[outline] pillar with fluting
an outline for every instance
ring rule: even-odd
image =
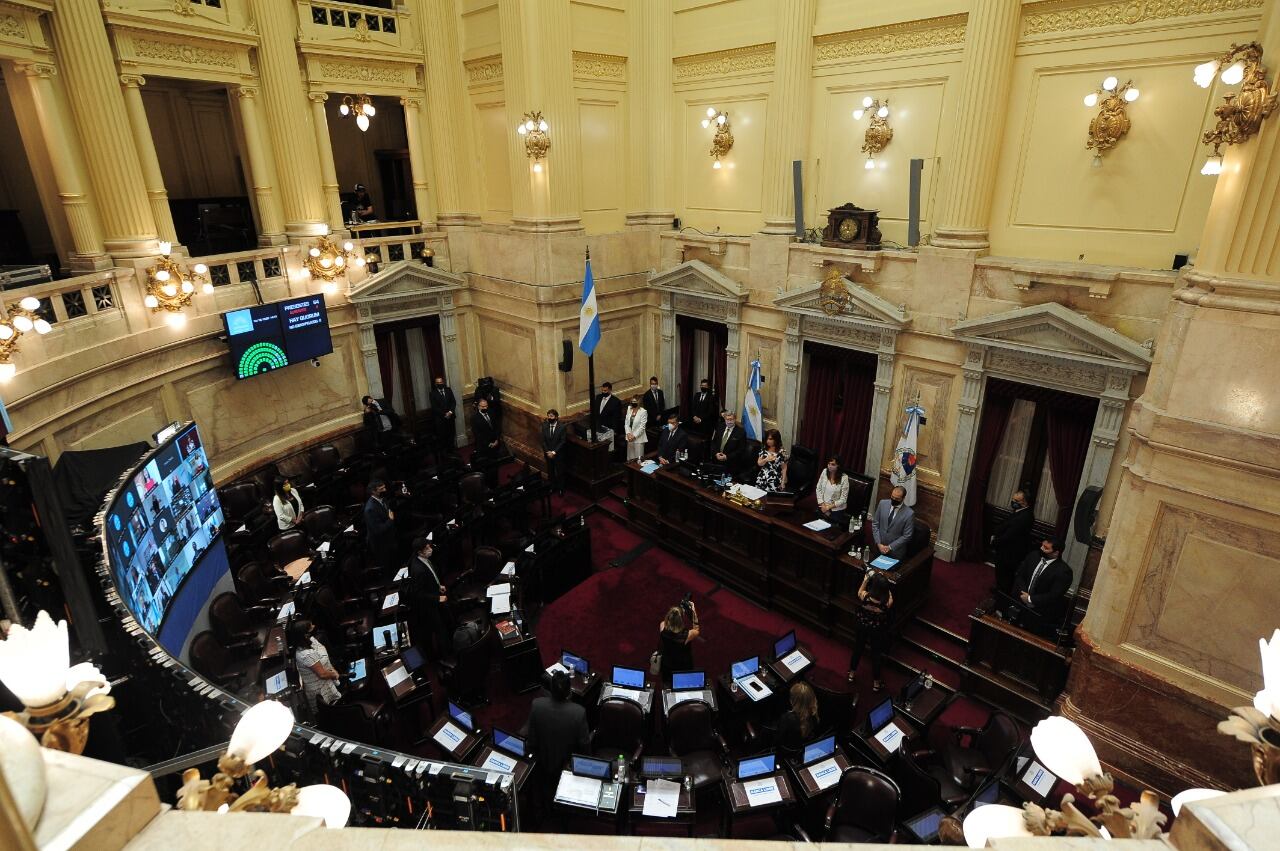
[[[151,208],[160,239],[176,244],[177,237],[164,180],[141,93],[141,87],[147,83],[144,76],[136,74],[121,74],[120,81],[124,90],[125,102]]]
[[[422,102],[419,98],[406,97],[399,100],[404,110],[406,135],[417,218],[426,226],[433,226],[434,218],[429,190],[427,158],[423,150],[423,142],[421,126]]]
[[[647,0],[628,8],[628,73],[632,152],[628,159],[629,182],[626,225],[639,227],[669,227],[674,217],[672,181],[672,49],[674,16],[672,0]]]
[[[330,230],[341,231],[346,228],[342,216],[340,192],[325,104],[329,98],[328,93],[313,91],[308,94],[312,110],[312,122],[314,126],[317,143],[317,152],[321,173],[325,212]]]
[[[967,19],[959,96],[954,107],[953,131],[943,155],[945,191],[930,244],[938,247],[984,251],[989,248],[989,219],[996,181],[1020,19],[1021,5],[1011,0],[973,0]]]
[[[258,25],[258,60],[265,120],[276,162],[289,167],[278,169],[277,176],[286,234],[292,239],[323,235],[329,232],[322,187],[322,173],[315,145],[298,144],[300,140],[316,138],[300,72],[296,42],[297,24],[295,4],[273,0],[250,0],[251,12]]]
[[[810,125],[813,34],[817,0],[788,0],[776,5],[777,23],[773,92],[770,101],[770,114],[765,133],[765,166],[763,184],[764,233],[794,234],[794,198],[793,161],[806,159]]]
[[[470,165],[474,148],[470,107],[464,100],[465,88],[455,0],[419,0],[420,19],[425,43],[425,70],[426,102],[432,118],[427,127],[433,166],[437,225],[445,228],[479,223],[478,196],[474,168]]]
[[[44,63],[23,63],[15,66],[16,70],[25,75],[30,86],[37,119],[52,171],[60,203],[66,218],[72,244],[67,266],[74,271],[85,272],[108,268],[112,265],[104,247],[104,238],[96,209],[89,196],[87,178],[81,170],[79,155],[71,148],[76,137],[62,113],[52,79],[56,72],[54,66]]]
[[[83,151],[89,180],[104,233],[106,251],[116,257],[146,257],[158,252],[157,229],[111,46],[98,0],[63,0],[49,18],[78,137],[84,140]]]
[[[284,221],[280,201],[275,192],[276,172],[273,159],[263,136],[263,131],[257,108],[258,89],[251,87],[241,86],[234,90],[239,106],[250,175],[258,213],[258,243],[263,246],[285,244]]]

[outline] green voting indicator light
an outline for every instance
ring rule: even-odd
[[[258,342],[248,347],[239,359],[238,368],[238,377],[242,378],[287,366],[288,360],[283,350],[275,344],[264,342]]]

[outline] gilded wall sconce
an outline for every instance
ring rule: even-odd
[[[718,170],[722,168],[721,158],[727,155],[733,146],[734,140],[726,112],[718,110],[714,107],[707,107],[706,116],[702,119],[701,124],[704,129],[715,126],[715,132],[709,153],[714,159],[713,168]]]
[[[154,312],[165,311],[167,321],[171,326],[179,327],[185,324],[186,318],[182,311],[190,304],[198,282],[204,293],[213,293],[213,286],[208,276],[208,267],[202,263],[195,263],[190,270],[170,258],[172,243],[162,241],[159,245],[161,256],[154,265],[147,268],[146,292],[143,304]]]
[[[870,124],[865,133],[861,151],[868,155],[863,167],[868,170],[875,168],[875,156],[883,151],[893,139],[893,130],[888,124],[889,110],[887,98],[883,103],[878,99],[874,99],[868,96],[863,98],[862,107],[853,111],[853,118],[860,121],[864,115],[870,115]]]
[[[1096,168],[1102,165],[1101,155],[1114,147],[1129,131],[1131,123],[1126,111],[1127,104],[1136,101],[1141,93],[1130,80],[1121,85],[1116,76],[1107,76],[1099,89],[1085,96],[1084,105],[1089,108],[1100,106],[1098,114],[1090,121],[1085,149],[1096,151],[1091,165]]]
[[[1262,121],[1276,109],[1277,95],[1274,88],[1266,79],[1266,68],[1261,64],[1262,48],[1256,41],[1246,44],[1234,44],[1223,56],[1197,66],[1194,72],[1194,82],[1203,88],[1208,88],[1219,73],[1221,81],[1228,86],[1241,85],[1240,91],[1225,94],[1222,103],[1213,111],[1218,120],[1213,129],[1205,132],[1202,138],[1203,144],[1212,145],[1212,151],[1201,170],[1201,174],[1212,175],[1220,174],[1222,169],[1222,145],[1233,145],[1243,143],[1259,131]]]
[[[325,292],[330,293],[336,292],[336,278],[345,274],[346,267],[349,262],[359,268],[366,264],[365,258],[355,253],[353,243],[348,241],[339,246],[326,236],[319,238],[316,244],[307,251],[306,266],[311,276],[323,282],[322,286]]]
[[[524,138],[525,147],[527,155],[533,161],[532,170],[536,173],[540,173],[543,169],[541,160],[545,157],[551,146],[551,141],[549,137],[549,126],[539,110],[525,113],[524,119],[517,125],[517,133]]]
[[[50,323],[37,313],[40,308],[40,300],[33,296],[26,296],[17,304],[8,305],[5,318],[0,318],[0,381],[9,381],[16,373],[16,364],[12,363],[12,357],[17,351],[17,343],[22,334],[34,330],[41,335],[47,334],[51,329]]]

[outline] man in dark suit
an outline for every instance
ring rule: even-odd
[[[610,428],[614,434],[614,445],[615,455],[620,446],[625,448],[625,443],[622,438],[623,424],[623,410],[621,402],[612,393],[612,386],[610,382],[602,382],[600,392],[593,401],[594,408],[597,414],[598,425],[602,428]]]
[[[662,415],[666,408],[665,392],[661,389],[657,376],[649,378],[649,389],[642,398],[642,405],[646,412],[648,422],[656,426],[662,422]]]
[[[434,551],[432,543],[424,537],[413,541],[413,552],[408,565],[407,595],[414,623],[414,632],[421,642],[426,636],[433,636],[438,658],[448,655],[451,649],[451,619],[448,608],[447,589],[431,560]]]
[[[721,409],[716,393],[710,389],[709,380],[704,378],[700,383],[700,390],[692,395],[692,423],[691,430],[704,436],[711,434]]]
[[[1057,540],[1045,539],[1038,550],[1028,554],[1018,569],[1015,587],[1018,600],[1037,614],[1046,628],[1055,629],[1062,619],[1067,605],[1065,595],[1071,586],[1073,578],[1072,570],[1061,558],[1062,546]]]
[[[589,743],[589,731],[584,707],[570,700],[571,684],[569,674],[557,670],[551,677],[549,696],[540,696],[533,701],[526,727],[528,748],[542,774],[543,781],[540,785],[548,800],[553,796],[559,776],[573,753],[586,753]]]
[[[434,386],[430,394],[430,406],[434,422],[438,452],[452,454],[456,446],[455,440],[456,400],[453,391],[446,384],[443,376],[437,375],[434,379]]]
[[[991,540],[995,567],[996,589],[1004,593],[1011,595],[1018,567],[1031,545],[1031,536],[1034,517],[1024,492],[1020,490],[1013,493],[1010,504],[1012,512],[996,531]]]
[[[395,515],[387,503],[387,486],[384,481],[374,480],[369,487],[369,497],[363,509],[366,537],[366,545],[376,565],[382,567],[390,566],[395,563],[396,537]]]
[[[742,465],[742,452],[746,445],[745,430],[736,424],[736,414],[727,410],[722,413],[721,422],[712,435],[708,448],[709,460],[723,465],[728,473],[736,478]]]
[[[477,403],[476,410],[471,419],[474,447],[473,460],[485,473],[486,483],[492,487],[497,485],[497,466],[491,463],[502,455],[502,442],[499,422],[495,419],[489,409],[489,399],[481,398]]]
[[[680,428],[679,418],[675,412],[668,416],[668,423],[661,436],[657,452],[647,456],[651,458],[656,456],[660,464],[669,465],[677,463],[677,453],[688,447],[688,436],[684,429]]]
[[[547,412],[546,420],[541,430],[542,446],[547,467],[548,479],[551,488],[560,494],[564,494],[563,475],[563,465],[560,455],[566,442],[567,428],[558,420],[558,411],[550,408]]]
[[[901,486],[895,486],[891,491],[889,499],[881,500],[873,513],[872,522],[873,539],[879,553],[901,560],[905,557],[907,548],[913,534],[913,523],[914,513],[911,507],[904,505],[905,489]]]
[[[361,401],[364,408],[363,425],[377,449],[391,448],[403,439],[399,432],[400,417],[389,405],[370,396],[364,396]]]

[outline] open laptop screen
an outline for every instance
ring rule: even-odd
[[[468,732],[475,730],[474,729],[473,719],[470,713],[463,710],[451,701],[447,703],[448,715]]]
[[[366,660],[362,658],[352,662],[349,668],[349,679],[352,684],[359,682],[365,678],[367,671],[367,664]]]
[[[415,646],[410,646],[403,652],[402,657],[407,668],[411,671],[416,671],[423,667],[426,663],[421,651]]]
[[[681,759],[672,757],[645,757],[642,761],[640,774],[645,777],[676,777],[681,776],[683,772]]]
[[[921,842],[929,843],[937,836],[942,820],[945,816],[944,810],[936,806],[906,821],[905,825],[911,833],[915,835]]]
[[[279,693],[285,689],[288,685],[287,671],[280,671],[280,672],[268,678],[265,683],[265,690],[268,695],[274,695]]]
[[[797,643],[796,632],[792,630],[777,640],[774,645],[774,655],[775,659],[781,659],[795,649]]]
[[[572,755],[572,774],[606,780],[610,779],[611,765],[608,761],[579,755]]]
[[[387,650],[391,650],[398,646],[399,642],[399,627],[398,623],[392,622],[393,623],[382,625],[378,625],[373,628],[373,646],[376,651]]]
[[[776,760],[774,752],[760,755],[740,760],[737,767],[737,779],[742,780],[774,772],[776,768]]]
[[[731,675],[733,679],[740,679],[756,672],[759,667],[759,656],[754,656],[747,659],[733,663],[731,669]]]
[[[877,732],[892,720],[894,712],[892,699],[887,697],[884,701],[872,709],[868,717],[869,726],[872,733]]]
[[[494,726],[493,731],[493,741],[496,748],[514,756],[522,757],[526,756],[525,740]]]
[[[589,664],[585,659],[567,650],[562,650],[561,659],[561,663],[564,667],[585,677],[589,674]]]
[[[815,741],[805,745],[803,753],[802,762],[806,765],[821,759],[831,756],[835,750],[835,736],[828,736],[828,737]]]
[[[645,673],[643,670],[614,666],[612,670],[612,682],[616,685],[631,688],[643,688],[645,684]]]
[[[677,672],[673,673],[673,690],[701,690],[705,688],[706,679],[704,671],[690,671],[686,672]]]

